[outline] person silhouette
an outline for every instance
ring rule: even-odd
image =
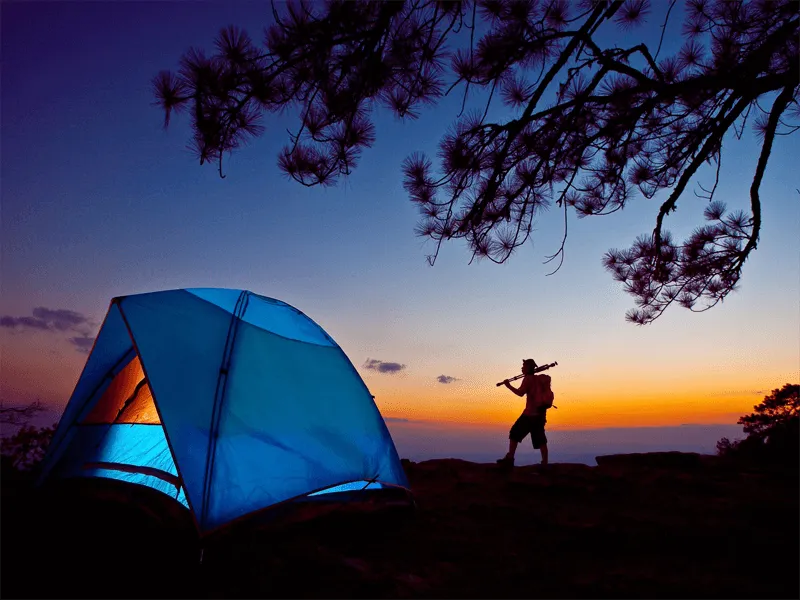
[[[547,438],[545,433],[546,417],[546,411],[552,404],[546,393],[550,385],[551,376],[534,374],[537,366],[533,359],[524,359],[522,363],[522,372],[524,376],[519,388],[515,388],[508,379],[504,380],[503,384],[518,396],[526,396],[526,407],[511,428],[509,434],[509,446],[508,453],[502,458],[497,460],[498,464],[505,467],[513,467],[515,454],[518,444],[522,442],[526,436],[530,434],[533,448],[540,450],[542,459],[541,465],[548,465],[548,453]]]

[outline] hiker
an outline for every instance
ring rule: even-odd
[[[545,434],[546,410],[552,406],[552,396],[548,394],[550,383],[550,377],[544,374],[540,375],[535,374],[536,364],[533,359],[524,359],[522,365],[522,372],[524,376],[520,385],[517,389],[507,379],[502,382],[507,388],[519,396],[526,396],[526,406],[523,412],[510,429],[509,438],[509,450],[504,458],[497,460],[498,465],[510,467],[514,466],[514,457],[518,444],[523,441],[526,435],[530,434],[533,448],[541,451],[542,465],[548,465],[548,454],[547,439]]]

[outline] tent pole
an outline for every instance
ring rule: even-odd
[[[231,319],[223,351],[222,360],[218,374],[210,425],[203,490],[202,506],[200,518],[200,523],[206,524],[215,461],[216,445],[219,433],[219,421],[221,417],[222,405],[226,391],[229,371],[239,322],[243,316],[248,303],[248,291],[242,291],[238,297],[237,302],[231,315]]]

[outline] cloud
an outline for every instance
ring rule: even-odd
[[[88,354],[92,348],[95,340],[95,338],[90,336],[78,336],[69,338],[69,342],[80,352]]]
[[[0,319],[0,326],[14,329],[18,327],[21,328],[37,329],[42,330],[50,330],[50,327],[46,321],[32,317],[22,317],[2,316]]]
[[[456,378],[451,376],[443,375],[441,375],[436,378],[438,382],[444,384],[448,384],[456,381],[460,380]]]
[[[86,316],[78,312],[65,309],[52,309],[44,307],[37,307],[32,310],[32,316],[14,316],[8,315],[0,316],[0,327],[15,330],[28,331],[32,330],[71,334],[67,339],[79,352],[88,353],[93,345],[94,339],[90,334],[91,330],[95,328],[95,324]]]
[[[74,311],[63,309],[50,309],[43,307],[35,307],[32,312],[32,316],[13,317],[8,315],[0,317],[0,326],[8,328],[23,328],[54,331],[79,331],[82,326],[90,325],[90,321],[86,316]]]
[[[63,309],[58,309],[54,310],[43,307],[35,307],[32,312],[35,318],[45,321],[58,331],[67,331],[75,329],[83,325],[89,325],[89,320],[86,316],[74,311]]]
[[[384,417],[384,421],[395,422],[410,422],[410,420],[406,418],[392,417]]]
[[[405,369],[406,365],[394,362],[390,362],[373,359],[368,358],[363,367],[371,370],[375,370],[381,373],[386,373],[393,374]]]

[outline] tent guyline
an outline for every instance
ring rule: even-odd
[[[365,384],[341,347],[316,323],[300,311],[282,301],[240,290],[197,288],[137,294],[113,299],[83,370],[63,414],[43,463],[40,484],[74,476],[114,479],[159,490],[188,508],[202,535],[257,512],[291,502],[329,498],[344,502],[368,490],[409,488],[388,429]]]

